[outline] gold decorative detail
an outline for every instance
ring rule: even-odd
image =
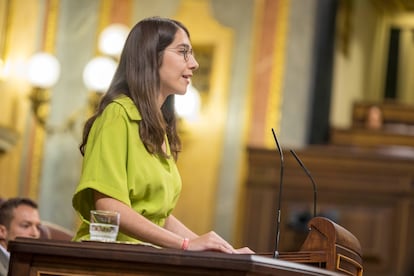
[[[46,125],[46,121],[49,113],[49,108],[50,94],[49,90],[36,87],[33,87],[31,94],[29,96],[34,114],[38,123],[43,127]]]
[[[94,274],[89,274],[89,272],[86,272],[81,274],[69,272],[63,272],[53,271],[38,270],[36,275],[39,276],[81,276],[96,275]],[[86,273],[88,274],[85,274]]]
[[[2,127],[0,127],[0,153],[3,153],[8,151],[12,146],[16,144],[18,138],[18,134],[13,129]]]
[[[267,109],[265,126],[265,133],[268,134],[272,127],[278,131],[280,127],[281,108],[284,71],[285,60],[286,50],[285,52],[287,38],[288,20],[290,1],[288,0],[279,0],[275,16],[277,19],[275,23],[276,25],[276,32],[273,53],[273,57],[271,79]],[[266,147],[273,148],[274,146],[274,141],[272,135],[265,135],[264,141]]]
[[[8,32],[10,16],[9,17],[10,11],[10,0],[5,0],[7,1],[0,1],[0,62],[5,62],[6,52],[6,43]],[[3,64],[0,64],[0,71],[2,68]]]
[[[113,0],[101,0],[101,6],[99,12],[98,31],[97,29],[96,37],[95,41],[99,41],[99,35],[104,29],[104,28],[110,24],[110,21],[111,9],[113,5]],[[99,52],[98,47],[98,43],[96,43],[95,47],[95,51],[97,55]]]
[[[59,6],[59,0],[48,0],[47,10],[46,27],[44,37],[44,42],[43,51],[51,53],[53,53],[55,49],[55,41],[57,30],[57,25]]]
[[[337,270],[349,275],[354,276],[354,274],[347,270],[342,268],[341,267],[340,265],[342,260],[343,260],[353,265],[358,269],[357,274],[356,276],[362,276],[363,274],[363,267],[359,263],[352,259],[346,256],[341,254],[337,254],[336,269]]]
[[[39,126],[40,125],[35,125],[33,135],[32,133],[33,144],[31,145],[33,148],[31,164],[31,170],[29,186],[25,188],[29,190],[22,192],[33,198],[36,198],[38,194],[41,171],[42,166],[41,166],[43,158],[43,146],[45,138],[45,134],[44,129]],[[59,8],[59,0],[48,0],[47,4],[44,39],[43,44],[43,48],[42,50],[51,53],[53,53],[55,49],[55,43],[57,24],[57,20]],[[40,100],[38,108],[40,113],[48,113],[48,107],[44,107]],[[43,100],[49,96],[42,94]],[[46,120],[46,117],[43,119]]]

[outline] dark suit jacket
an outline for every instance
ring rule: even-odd
[[[9,263],[9,257],[5,255],[3,251],[1,249],[0,251],[0,276],[7,276]]]

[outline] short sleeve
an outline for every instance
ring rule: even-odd
[[[97,191],[131,206],[129,198],[127,180],[127,170],[126,166],[128,149],[128,121],[128,117],[121,105],[114,103],[107,107],[101,116],[96,119],[90,132],[87,143],[82,170],[82,175],[80,181],[73,198],[73,205],[83,218],[89,218],[89,211],[94,208],[93,190]]]

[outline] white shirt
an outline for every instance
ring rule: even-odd
[[[2,246],[0,246],[0,249],[4,254],[5,255],[9,258],[10,258],[10,252],[9,252]]]
[[[0,276],[7,276],[8,272],[9,262],[10,258],[10,254],[4,247],[0,245]]]

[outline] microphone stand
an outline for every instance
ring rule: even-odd
[[[297,161],[302,168],[310,179],[312,183],[313,187],[313,195],[314,193],[313,202],[313,217],[316,217],[316,213],[317,195],[317,190],[315,182],[313,178],[308,170],[300,159],[294,151],[294,150],[291,149],[290,151]]]
[[[272,129],[273,136],[279,153],[280,159],[280,175],[279,188],[278,205],[277,214],[276,235],[275,250],[273,256],[273,258],[278,258],[279,254],[278,247],[279,247],[280,233],[281,213],[281,200],[282,196],[283,178],[284,160],[283,153],[279,144],[277,137],[273,128]]]

